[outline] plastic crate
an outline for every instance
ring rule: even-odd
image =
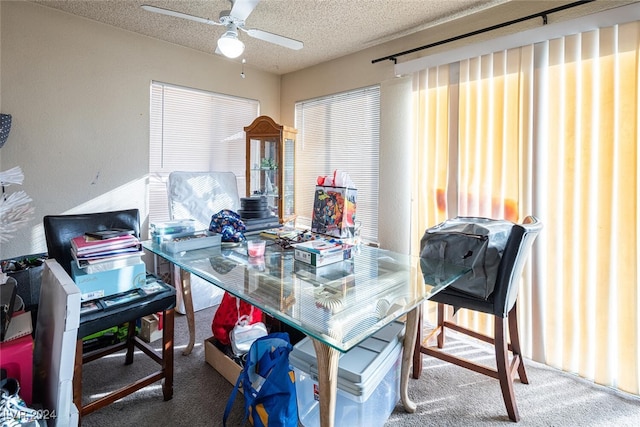
[[[402,334],[405,326],[398,322],[394,322],[341,357],[339,363],[337,396],[336,401],[335,419],[342,425],[371,427],[384,425],[399,400],[400,373],[402,358]],[[306,339],[295,345],[290,358],[296,377],[296,390],[298,405],[299,422],[305,427],[319,426],[319,391],[317,377],[317,363],[312,344]]]

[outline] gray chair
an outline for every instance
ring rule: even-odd
[[[437,337],[437,346],[424,345],[429,339],[422,340],[422,327],[420,315],[418,337],[414,351],[413,370],[413,378],[420,378],[422,367],[422,353],[494,378],[499,380],[503,397],[509,418],[515,422],[520,421],[514,393],[513,379],[517,372],[521,383],[527,384],[528,380],[520,347],[517,322],[516,303],[520,278],[535,239],[542,228],[541,221],[530,215],[520,224],[514,225],[507,241],[499,267],[494,290],[487,299],[477,298],[451,288],[446,288],[430,299],[438,303],[436,327],[428,338]],[[444,352],[445,332],[447,328],[494,345],[496,360],[496,369]],[[445,305],[454,307],[454,316],[460,308],[491,314],[494,318],[494,336],[490,337],[463,327],[450,320],[445,319]]]

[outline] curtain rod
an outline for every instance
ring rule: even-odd
[[[596,0],[581,0],[561,6],[509,21],[457,36],[401,52],[372,60],[372,64],[375,63],[387,60],[391,60],[397,65],[397,57],[413,53],[433,47],[462,39],[518,23],[528,20],[540,17],[543,19],[543,25],[547,25],[547,15],[553,13],[568,9],[595,1]]]

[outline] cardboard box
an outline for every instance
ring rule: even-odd
[[[154,315],[149,315],[141,318],[141,326],[139,335],[145,342],[150,343],[162,338],[163,332],[162,330],[158,330],[158,318]]]
[[[204,341],[205,349],[205,356],[206,362],[210,365],[234,386],[242,369],[243,368],[217,348],[214,337],[211,337]]]
[[[294,251],[294,259],[310,265],[314,267],[320,267],[350,259],[352,256],[352,247],[347,247],[340,251],[332,252],[325,254],[320,254],[308,251],[304,249],[300,249],[296,247]]]
[[[71,267],[72,271],[72,278],[80,290],[82,300],[90,300],[128,291],[142,286],[146,284],[146,268],[143,262],[131,266],[89,274],[79,267],[75,261],[72,261]]]

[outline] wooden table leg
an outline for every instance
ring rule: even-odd
[[[417,410],[417,405],[408,397],[408,385],[409,377],[412,367],[413,357],[418,325],[418,321],[420,314],[420,309],[417,307],[407,313],[406,320],[406,326],[403,344],[403,352],[401,372],[400,394],[402,402],[406,412],[413,413]]]
[[[190,278],[190,273],[178,267],[173,267],[180,270],[180,275],[182,295],[189,332],[189,342],[187,346],[183,351],[183,355],[189,355],[191,352],[195,344],[195,320],[192,296]]]
[[[424,302],[418,306],[418,316],[416,338],[416,345],[413,351],[413,366],[412,370],[414,379],[420,379],[422,372],[422,354],[420,346],[422,345],[423,339],[423,308]],[[421,345],[417,345],[418,342]]]
[[[337,390],[339,351],[319,341],[312,339],[316,354],[318,365],[318,377],[320,397],[319,406],[320,404],[320,426],[325,427],[333,427],[335,419],[335,410]]]

